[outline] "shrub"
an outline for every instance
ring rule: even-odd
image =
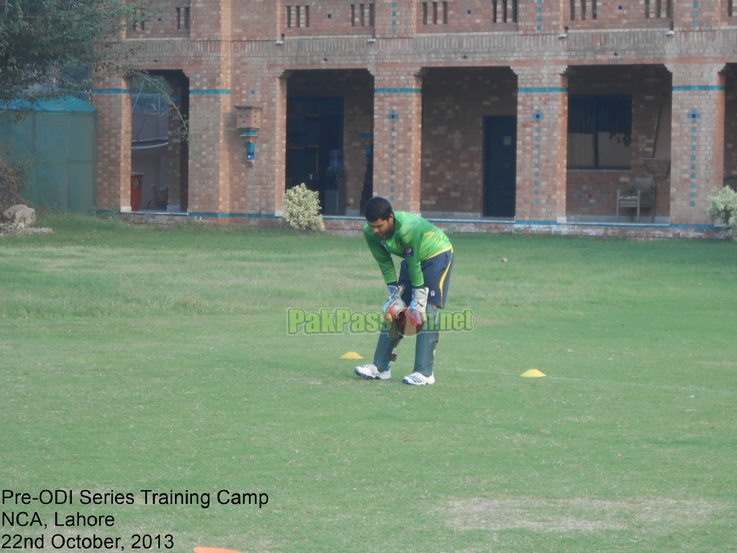
[[[21,192],[27,184],[25,176],[25,172],[27,168],[26,164],[21,163],[9,164],[0,154],[0,213],[12,206],[23,202]]]
[[[735,229],[737,229],[737,193],[731,187],[726,187],[714,191],[715,195],[709,197],[710,205],[708,212],[709,216],[713,217],[719,220],[722,226],[731,228],[732,235],[735,236]]]
[[[284,211],[283,218],[292,228],[302,231],[310,229],[318,232],[322,232],[326,229],[320,212],[319,196],[318,192],[309,190],[303,183],[288,190],[284,195]]]

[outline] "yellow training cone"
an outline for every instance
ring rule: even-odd
[[[536,368],[532,368],[521,374],[522,377],[534,378],[545,377],[546,375],[537,369]]]
[[[356,352],[350,351],[348,352],[347,352],[341,356],[341,359],[363,359],[363,357]]]

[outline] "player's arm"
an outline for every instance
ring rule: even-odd
[[[402,240],[406,246],[404,259],[406,263],[410,279],[413,289],[424,287],[424,277],[422,273],[420,253],[422,238],[422,233],[419,225],[404,225]]]
[[[418,220],[418,224],[404,226],[403,242],[409,246],[405,250],[405,260],[412,285],[412,299],[409,308],[407,312],[409,321],[415,325],[419,325],[424,324],[428,292],[428,288],[425,287],[424,278],[421,267],[421,261],[420,250],[423,236],[421,226]]]
[[[380,269],[386,285],[396,285],[398,281],[395,266],[390,254],[384,247],[374,233],[370,231],[364,231],[364,235],[369,248]]]

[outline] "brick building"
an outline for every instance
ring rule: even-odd
[[[281,214],[285,187],[302,182],[319,191],[326,213],[337,215],[330,225],[358,226],[362,202],[373,193],[388,197],[397,208],[482,229],[502,229],[506,226],[551,228],[587,223],[614,226],[617,190],[627,188],[637,175],[654,175],[657,193],[653,228],[704,229],[712,225],[706,214],[709,193],[737,170],[737,11],[732,0],[220,0],[176,0],[152,11],[145,23],[129,27],[119,41],[134,50],[133,66],[165,78],[179,107],[189,120],[190,142],[169,141],[169,182],[182,212],[204,219],[264,224]],[[130,81],[122,77],[98,82],[92,98],[98,110],[97,199],[98,209],[129,210],[132,124]]]

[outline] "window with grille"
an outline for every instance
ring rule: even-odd
[[[367,4],[350,4],[351,25],[355,27],[371,26],[375,26],[375,5],[367,3]]]
[[[645,0],[645,15],[647,19],[668,18],[673,18],[673,0]],[[731,6],[733,0],[729,0],[729,5]]]
[[[568,167],[573,168],[612,169],[625,169],[631,167],[632,103],[632,97],[628,95],[569,95],[568,131]]]
[[[448,24],[448,4],[447,0],[442,2],[422,2],[422,19],[423,25],[429,25]]]
[[[176,21],[177,29],[190,29],[190,7],[176,7]]]
[[[570,19],[583,21],[586,20],[597,20],[597,8],[598,0],[570,0]]]
[[[518,4],[517,0],[492,0],[492,22],[495,23],[518,22]]]
[[[286,6],[286,26],[289,28],[302,28],[309,27],[309,5],[296,5],[294,6]]]

